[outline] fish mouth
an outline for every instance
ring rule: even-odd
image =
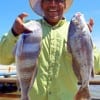
[[[83,30],[83,29],[85,26],[81,24],[83,23],[79,22],[81,21],[77,19],[79,18],[74,17],[72,20],[72,21],[77,28],[78,29]]]
[[[72,23],[73,22],[75,26],[79,26],[79,22],[75,17],[72,19]]]

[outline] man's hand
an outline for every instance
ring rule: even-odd
[[[15,20],[15,21],[12,27],[13,33],[15,35],[19,35],[24,32],[29,33],[27,32],[31,32],[29,30],[24,27],[24,18],[28,16],[28,14],[26,13],[21,13]]]
[[[92,18],[91,17],[88,24],[87,24],[89,28],[89,29],[91,33],[93,28],[94,22]]]

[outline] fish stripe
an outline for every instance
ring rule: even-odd
[[[24,44],[23,48],[23,52],[27,52],[25,53],[30,52],[35,52],[39,50],[40,44],[38,43],[34,43],[34,45],[32,44],[27,43],[29,44]]]

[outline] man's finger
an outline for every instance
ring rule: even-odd
[[[94,22],[92,18],[91,18],[90,17],[89,24],[92,28],[94,24]]]
[[[26,16],[27,18],[28,14],[24,12],[22,13],[18,16],[22,21]]]
[[[91,17],[88,23],[88,27],[90,31],[91,33],[93,28],[94,23],[93,19]]]

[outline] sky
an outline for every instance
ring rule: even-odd
[[[36,19],[41,18],[41,17],[35,14],[32,10],[29,3],[29,0],[2,0],[2,2],[0,2],[0,14],[1,12],[0,17],[0,38],[1,38],[3,34],[7,33],[11,28],[17,16],[23,12],[26,12],[30,15],[25,19],[27,20],[32,19]],[[100,36],[100,0],[74,0],[73,4],[72,5],[68,11],[64,14],[65,18],[67,18],[70,22],[70,20],[75,13],[77,12],[81,12],[83,13],[85,17],[87,22],[88,22],[90,18],[93,18],[94,22],[94,25],[93,30],[91,34],[92,34],[92,38],[96,46],[100,49],[100,38],[99,40]]]

